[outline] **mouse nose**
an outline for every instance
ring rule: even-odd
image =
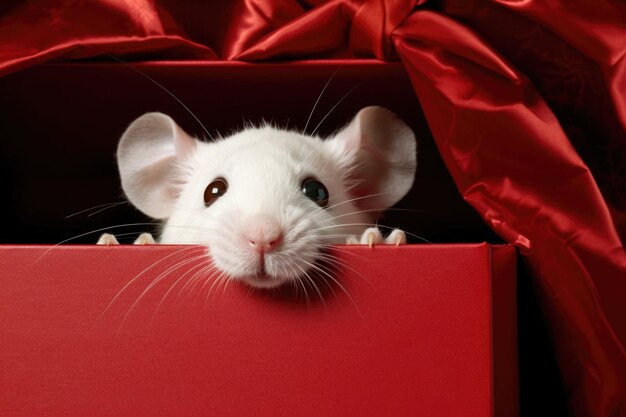
[[[277,249],[282,244],[283,238],[283,231],[278,221],[270,217],[261,215],[256,215],[249,218],[245,224],[244,237],[246,240],[255,251],[260,254],[269,253]]]

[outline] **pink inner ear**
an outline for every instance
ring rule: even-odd
[[[174,140],[176,155],[180,157],[184,157],[188,156],[195,150],[196,146],[196,141],[192,138],[178,126],[176,124],[174,131]]]
[[[170,180],[172,165],[175,160],[174,155],[165,157],[146,166],[135,172],[130,181],[127,179],[122,179],[124,189],[127,195],[140,210],[151,217],[158,219],[164,219],[169,217],[173,203],[178,196],[178,189],[174,183]]]
[[[366,142],[366,138],[364,134],[362,143],[360,152],[366,152],[375,160],[383,164],[390,164],[387,158],[385,155],[379,148],[372,146]]]

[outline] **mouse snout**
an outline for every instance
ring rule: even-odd
[[[244,223],[244,227],[243,235],[248,244],[258,253],[262,254],[271,252],[277,249],[283,243],[283,231],[279,222],[275,219],[271,217],[263,215],[253,215]]]

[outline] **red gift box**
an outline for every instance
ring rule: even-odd
[[[481,244],[455,244],[368,248],[342,246],[332,249],[342,265],[337,272],[338,285],[309,290],[310,300],[290,293],[251,293],[241,285],[205,285],[189,263],[179,269],[169,269],[199,247],[0,246],[0,279],[2,283],[0,407],[1,416],[305,415],[478,415],[515,416],[518,412],[515,301],[515,256],[512,247]],[[149,110],[168,113],[187,131],[202,137],[204,129],[171,95],[127,65],[116,63],[45,64],[0,78],[0,111],[5,117],[0,136],[12,139],[0,142],[5,193],[11,197],[0,210],[7,223],[3,242],[94,242],[103,230],[118,234],[149,230],[148,224],[127,228],[119,225],[146,221],[125,206],[64,218],[73,212],[119,199],[120,191],[113,158],[119,135],[134,118]],[[414,130],[418,139],[418,172],[413,189],[399,206],[409,210],[389,211],[382,222],[437,242],[477,242],[495,239],[478,215],[460,198],[429,133],[407,75],[400,64],[366,60],[254,64],[211,62],[163,62],[136,64],[140,71],[160,83],[187,105],[212,134],[266,118],[286,127],[302,128],[327,81],[329,85],[313,113],[308,130],[328,134],[345,123],[362,107],[379,104],[399,114]],[[155,278],[160,282],[141,295]]]
[[[253,292],[238,284],[212,286],[193,274],[196,261],[185,263],[205,249],[191,246],[100,247],[86,246],[5,246],[0,249],[0,363],[0,415],[5,416],[143,416],[339,415],[517,416],[515,253],[513,247],[482,244],[461,245],[410,245],[398,247],[337,246],[330,250],[340,259],[336,276],[340,285],[328,287],[320,283],[321,299],[312,288],[308,298],[284,292]]]

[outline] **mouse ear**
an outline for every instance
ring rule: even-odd
[[[184,182],[179,171],[181,161],[188,157],[196,147],[196,142],[176,124],[172,118],[161,113],[147,113],[135,120],[123,134],[118,146],[117,157],[121,180],[123,190],[131,203],[148,216],[158,219],[165,219],[170,216],[177,198]]]
[[[393,113],[381,107],[372,106],[362,109],[354,118],[349,125],[334,136],[331,140],[332,146],[339,146],[342,153],[342,159],[349,171],[348,181],[355,184],[349,192],[356,198],[355,202],[357,206],[366,210],[383,211],[393,205],[408,193],[413,183],[416,169],[416,141],[413,131]]]

